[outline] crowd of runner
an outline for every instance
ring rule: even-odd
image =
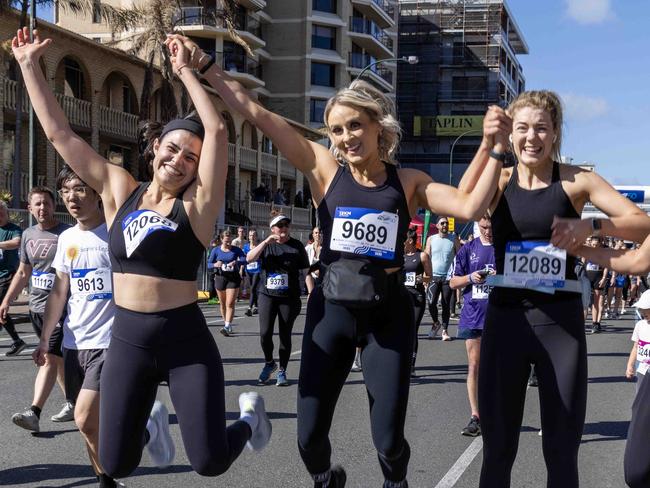
[[[54,191],[36,186],[28,196],[29,209],[37,223],[25,231],[8,221],[7,206],[0,204],[0,323],[13,340],[7,356],[20,354],[27,345],[19,337],[9,312],[15,297],[29,284],[29,317],[40,341],[33,354],[38,370],[31,407],[11,418],[18,427],[37,432],[47,397],[58,381],[67,401],[52,421],[76,421],[100,486],[116,486],[138,466],[145,446],[156,466],[169,466],[175,455],[166,406],[155,399],[160,382],[167,383],[189,461],[199,475],[216,476],[227,471],[246,446],[258,452],[267,445],[273,432],[263,398],[255,391],[239,395],[240,418],[226,427],[224,376],[219,350],[197,303],[196,273],[205,258],[223,322],[222,335],[234,339],[235,301],[248,297],[247,317],[258,316],[261,346],[259,384],[290,385],[290,373],[298,379],[297,420],[298,451],[317,488],[345,487],[345,468],[331,463],[330,428],[338,398],[350,371],[362,370],[369,396],[372,437],[386,488],[406,488],[410,449],[404,431],[411,377],[417,375],[418,330],[427,307],[433,324],[425,337],[453,341],[448,325],[460,306],[457,338],[466,341],[469,422],[460,433],[484,438],[480,488],[508,488],[517,450],[527,386],[533,366],[541,404],[544,459],[550,488],[579,487],[578,454],[587,403],[587,358],[585,330],[597,334],[632,307],[639,313],[625,375],[642,379],[650,366],[650,291],[645,277],[650,269],[650,218],[595,173],[558,163],[562,138],[562,107],[552,91],[523,92],[506,110],[491,106],[485,115],[482,143],[457,188],[435,182],[425,173],[394,164],[401,131],[390,99],[364,82],[355,82],[328,100],[324,116],[331,148],[305,140],[281,117],[263,108],[189,39],[175,34],[166,41],[174,72],[186,89],[197,112],[163,125],[153,121],[142,128],[143,160],[152,166],[152,182],[138,183],[126,170],[108,163],[71,129],[37,63],[51,42],[20,30],[11,43],[34,108],[48,138],[67,164],[58,176],[57,190],[76,225],[70,228],[54,219]],[[227,228],[214,237],[214,224],[224,197],[227,168],[227,129],[199,78],[216,90],[225,104],[261,129],[308,181],[319,223],[305,244],[291,236],[291,218],[278,212],[271,215],[262,240],[257,229],[238,227],[236,239]],[[625,480],[631,488],[649,487],[650,382],[639,381],[625,457]],[[294,322],[301,311],[303,294],[308,295],[299,371],[288,372]],[[436,232],[423,241],[409,223],[420,208],[437,215]],[[449,229],[450,217],[476,222],[473,238],[463,240]],[[609,218],[580,220],[586,201],[600,208]],[[517,164],[505,167],[506,151],[515,153]],[[273,339],[276,323],[279,341],[277,362]]]

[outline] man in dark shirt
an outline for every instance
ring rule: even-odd
[[[0,302],[4,299],[10,284],[19,264],[18,249],[20,245],[22,232],[21,228],[15,224],[9,221],[9,217],[8,208],[6,202],[0,200]],[[5,356],[13,356],[19,354],[26,346],[25,342],[20,338],[16,331],[12,318],[7,314],[5,321],[2,325],[10,336],[13,342]]]

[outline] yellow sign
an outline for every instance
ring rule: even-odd
[[[450,233],[455,232],[455,218],[453,217],[448,217],[448,230]]]
[[[442,116],[430,117],[414,116],[413,136],[430,136],[434,135],[439,136],[458,136],[469,131],[476,131],[476,136],[482,133],[483,116],[449,116],[446,115]]]

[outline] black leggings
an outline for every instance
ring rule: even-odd
[[[272,297],[264,293],[260,293],[258,298],[259,302],[259,318],[261,346],[265,357],[265,361],[269,362],[273,361],[273,353],[274,349],[273,338],[274,327],[276,316],[278,319],[278,333],[280,341],[279,352],[280,368],[286,369],[290,358],[292,345],[291,338],[294,323],[301,310],[301,301],[299,296],[291,297]]]
[[[109,476],[119,479],[128,476],[139,464],[145,440],[145,430],[150,411],[155,400],[159,381],[167,380],[187,455],[194,470],[202,476],[214,476],[224,473],[239,455],[251,435],[250,427],[244,421],[237,421],[226,428],[223,367],[219,352],[198,305],[194,303],[175,309],[153,313],[140,313],[117,307],[112,330],[112,337],[101,376],[99,456],[101,465]]]
[[[413,287],[407,287],[412,300],[415,321],[414,336],[414,341],[413,364],[415,363],[415,358],[418,351],[418,330],[424,315],[426,306],[426,295],[423,288]]]
[[[442,313],[442,325],[446,328],[449,324],[451,308],[452,294],[456,292],[449,287],[449,281],[444,277],[432,277],[427,296],[429,303],[428,307],[431,316],[434,323],[438,322],[438,311],[437,307],[439,298],[441,299]]]
[[[303,339],[297,408],[298,418],[298,444],[300,453],[308,471],[313,475],[325,472],[330,468],[331,446],[328,435],[338,397],[349,373],[355,354],[355,347],[362,346],[363,373],[369,399],[372,437],[384,476],[387,480],[398,482],[406,479],[410,449],[404,437],[404,426],[407,408],[414,333],[413,307],[408,291],[397,279],[391,279],[389,299],[375,309],[354,310],[325,301],[321,287],[317,287],[310,295]]]
[[[250,287],[249,308],[258,307],[258,292],[260,281],[260,273],[250,273],[246,272],[249,278]]]
[[[650,378],[646,377],[641,383],[632,407],[632,418],[629,427],[625,452],[624,463],[625,481],[630,488],[650,488],[650,456],[647,445],[650,438]]]
[[[481,413],[481,427],[484,444],[480,488],[510,488],[511,469],[517,453],[530,365],[534,364],[539,384],[543,451],[548,473],[547,488],[578,488],[578,452],[584,424],[587,394],[587,362],[583,312],[580,295],[548,302],[535,308],[525,308],[514,305],[496,304],[490,296],[481,344],[478,397]],[[496,288],[493,293],[508,292]]]

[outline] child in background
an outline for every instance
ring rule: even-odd
[[[645,377],[646,373],[650,368],[650,290],[646,290],[641,296],[638,302],[634,304],[642,318],[636,323],[632,337],[634,344],[629,356],[626,373],[627,379],[633,379],[636,371],[637,381],[637,391]]]

